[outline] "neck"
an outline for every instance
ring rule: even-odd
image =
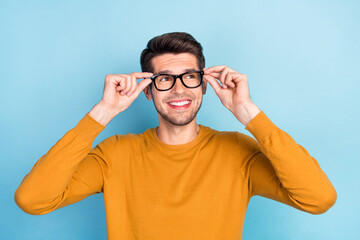
[[[185,144],[195,139],[199,131],[200,127],[196,122],[196,117],[195,117],[192,122],[186,125],[182,126],[173,125],[165,120],[159,118],[159,126],[157,130],[157,134],[160,140],[165,143],[170,145],[174,145]]]

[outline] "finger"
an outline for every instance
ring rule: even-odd
[[[121,91],[125,89],[126,85],[126,79],[124,77],[120,76],[115,76],[117,77],[114,77],[115,82],[116,80],[116,91],[120,92]]]
[[[126,75],[122,75],[121,77],[121,81],[119,83],[119,88],[118,86],[119,92],[122,96],[123,94],[124,96],[124,90],[126,89],[127,85],[127,80]]]
[[[135,76],[133,74],[132,76],[132,80],[131,78],[132,84],[132,86],[130,90],[127,94],[129,96],[131,96],[134,92],[136,88],[137,84],[137,81]]]
[[[204,70],[205,74],[208,74],[214,72],[221,73],[226,67],[225,65],[221,65],[219,66],[215,66],[205,69]]]
[[[228,73],[225,79],[225,84],[228,86],[233,88],[236,87],[236,86],[233,80],[236,76],[234,75],[237,73],[230,73],[232,72]]]
[[[124,92],[128,97],[129,95],[129,94],[132,88],[133,88],[133,85],[134,79],[136,83],[136,79],[133,78],[136,78],[132,75],[128,75],[127,82],[127,87],[124,91]]]
[[[218,85],[222,88],[224,88],[224,86],[219,83],[218,80],[220,81],[220,79],[221,73],[212,73],[210,74],[205,74],[204,77],[206,76],[210,76],[214,78]]]
[[[155,74],[148,72],[133,72],[132,75],[134,75],[136,79],[147,78],[152,76]]]
[[[227,88],[227,84],[226,86],[225,81],[226,76],[230,69],[223,65],[224,66],[216,66],[206,69],[204,69],[204,73],[212,76],[217,79],[219,79],[223,88]]]
[[[121,85],[122,86],[123,77],[119,76],[121,75],[110,74],[105,77],[105,87],[114,86],[118,87],[119,86]]]
[[[132,83],[131,75],[126,75],[126,88],[122,91],[122,95],[126,95],[131,89]]]
[[[217,72],[217,73],[221,73],[226,69],[230,72],[237,72],[237,71],[233,69],[228,67],[225,65],[220,65],[222,66],[217,66],[211,67],[207,69],[204,68],[203,70],[205,74],[209,74]]]
[[[229,70],[225,68],[222,72],[219,80],[220,80],[221,83],[224,88],[225,88],[229,87],[225,84],[225,79],[229,71]]]
[[[207,81],[213,88],[217,95],[219,95],[221,90],[222,90],[222,88],[216,79],[210,75],[204,75],[204,77]]]
[[[136,99],[138,96],[145,88],[146,87],[151,83],[152,83],[152,80],[150,79],[145,79],[141,81],[140,80],[139,84],[137,84],[135,91],[133,94],[133,95]]]
[[[122,91],[124,88],[124,84],[121,82],[120,81],[118,87],[117,85],[115,90],[118,92]]]
[[[221,75],[221,73],[214,73],[216,72],[213,73],[207,74],[213,76],[214,78],[219,79]]]

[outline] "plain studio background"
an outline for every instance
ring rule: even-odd
[[[337,190],[338,198],[336,204],[323,215],[311,215],[275,201],[258,196],[251,198],[245,221],[243,239],[359,239],[360,234],[359,215],[359,159],[357,151],[359,130],[359,106],[360,6],[359,1],[340,0],[336,1],[315,0],[231,1],[131,1],[21,1],[1,0],[0,5],[0,96],[1,126],[0,143],[1,160],[0,179],[0,239],[72,239],[106,239],[106,228],[103,195],[97,194],[73,205],[42,216],[32,216],[24,213],[16,205],[13,198],[16,188],[38,159],[43,155],[101,99],[106,74],[126,74],[140,70],[139,56],[149,39],[164,32],[185,31],[191,33],[203,46],[207,66],[226,65],[248,76],[251,98],[275,124],[288,133],[316,159]],[[115,134],[138,133],[157,125],[156,110],[142,93],[130,108],[113,119],[95,141],[94,146],[106,138]],[[197,122],[219,130],[234,130],[251,135],[222,104],[209,84]]]

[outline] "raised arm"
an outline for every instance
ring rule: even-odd
[[[325,212],[335,203],[337,196],[334,188],[325,174],[321,169],[317,162],[303,147],[299,145],[285,132],[273,124],[261,110],[251,101],[249,91],[248,80],[247,76],[236,71],[226,66],[222,65],[203,69],[205,74],[204,79],[210,84],[225,107],[231,111],[234,115],[253,135],[258,140],[258,144],[254,139],[248,141],[252,141],[253,153],[252,157],[245,162],[243,172],[248,180],[251,195],[259,195],[273,199],[310,213],[317,214]],[[216,81],[219,80],[221,84]]]
[[[315,159],[307,152],[305,148],[298,144],[286,133],[272,123],[264,113],[260,112],[246,127],[258,141],[253,140],[254,151],[252,156],[245,165],[244,171],[248,176],[250,196],[258,195],[278,201],[303,211],[314,214],[320,214],[326,212],[336,202],[337,196],[335,189]]]
[[[30,172],[25,177],[18,188],[15,193],[15,200],[19,207],[29,214],[45,214],[57,209],[81,200],[88,196],[102,191],[109,167],[106,155],[107,149],[111,146],[114,141],[114,136],[104,140],[92,150],[92,144],[96,137],[117,114],[127,109],[145,87],[151,83],[151,79],[146,79],[137,84],[135,79],[151,77],[152,73],[134,73],[127,75],[114,74],[106,76],[103,96],[100,102],[93,107],[79,122],[74,128],[70,130],[44,155],[38,160]]]
[[[30,172],[25,177],[18,188],[15,193],[15,201],[21,209],[30,214],[45,214],[63,206],[79,201],[88,196],[102,191],[103,181],[103,177],[106,173],[107,166],[102,153],[103,142],[91,150],[93,141],[96,137],[105,127],[93,119],[87,113],[83,119],[79,121],[75,128],[70,130],[44,155],[38,160]]]

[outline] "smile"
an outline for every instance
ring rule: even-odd
[[[179,102],[169,102],[170,105],[178,106],[182,106],[186,105],[190,103],[190,101],[183,101]]]
[[[168,104],[171,108],[176,109],[186,109],[190,106],[192,101],[190,100],[183,100],[179,101],[174,101],[168,102]]]

